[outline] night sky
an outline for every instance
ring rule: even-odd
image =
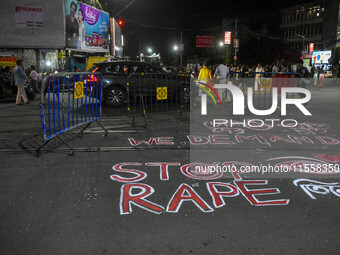
[[[124,20],[123,32],[126,44],[125,49],[125,55],[129,56],[133,59],[136,59],[140,49],[145,49],[149,47],[156,53],[161,53],[162,59],[170,65],[173,60],[172,46],[180,42],[180,29],[183,29],[183,40],[185,48],[184,53],[185,57],[188,55],[200,54],[200,52],[195,52],[195,35],[214,35],[216,41],[221,41],[223,37],[223,18],[229,21],[234,19],[238,16],[240,29],[247,30],[254,32],[262,33],[263,23],[267,26],[266,36],[279,36],[280,32],[279,27],[281,19],[280,9],[304,3],[311,1],[297,1],[287,0],[267,1],[269,0],[251,1],[240,0],[236,1],[198,1],[188,0],[184,1],[176,0],[166,1],[162,0],[136,0],[125,10],[119,14],[116,18]],[[105,11],[109,12],[110,16],[114,16],[132,1],[130,0],[112,0],[108,1],[100,1]],[[244,36],[254,37],[254,35],[244,33]],[[234,29],[234,23],[232,23],[229,29]]]

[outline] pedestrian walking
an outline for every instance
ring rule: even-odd
[[[255,76],[255,83],[254,87],[255,91],[257,91],[259,86],[260,86],[261,82],[261,78],[263,75],[264,74],[260,74],[264,72],[264,70],[261,64],[259,62],[258,64],[255,71],[256,75]]]
[[[32,81],[32,86],[35,91],[38,92],[39,90],[37,86],[38,73],[36,71],[35,65],[34,67],[32,64],[31,68],[30,77]]]
[[[214,75],[215,80],[218,76],[218,83],[221,84],[226,84],[226,80],[229,73],[229,68],[223,63],[224,64],[220,64],[216,69]]]
[[[224,64],[226,63],[221,63],[216,69],[214,74],[215,82],[216,84],[218,81],[218,84],[227,84],[227,77],[229,74],[229,68]],[[227,89],[225,91],[225,97],[227,101],[227,102],[231,101],[230,96]],[[219,89],[218,90],[220,96],[221,98],[222,92],[222,91],[223,90]]]
[[[313,65],[311,69],[311,75],[313,78],[316,71],[315,65]]]
[[[297,68],[296,72],[301,74],[301,78],[299,82],[298,86],[302,88],[306,88],[306,87],[310,82],[311,75],[306,67],[303,66],[303,60],[300,59],[297,64]],[[300,93],[298,94],[299,98],[300,98],[304,95]],[[304,104],[307,105],[307,103]]]
[[[198,78],[198,81],[206,84],[210,83],[212,77],[211,72],[211,71],[207,66],[204,62],[203,67],[200,71]]]
[[[17,66],[13,69],[12,74],[12,82],[16,85],[18,90],[16,99],[16,103],[17,105],[21,105],[21,99],[23,98],[25,104],[29,103],[29,102],[26,95],[25,88],[24,89],[25,82],[28,82],[28,79],[23,69],[23,60],[19,59],[18,61],[17,59]]]
[[[202,84],[210,84],[212,77],[211,71],[207,66],[205,62],[203,65],[203,68],[200,70],[198,78],[199,86],[205,86]],[[199,96],[201,96],[201,90],[199,90]]]
[[[324,72],[325,74],[324,70],[324,66],[322,65],[321,69],[319,66],[318,69],[318,81],[317,85],[318,87],[322,87],[324,86],[322,82],[322,81],[324,77]]]
[[[140,62],[145,62],[145,55],[143,49],[140,54]]]
[[[281,71],[281,72],[285,73],[290,71],[289,70],[287,66],[287,64],[284,64]]]
[[[272,67],[272,71],[273,73],[277,73],[278,71],[278,69],[275,63],[274,63]]]

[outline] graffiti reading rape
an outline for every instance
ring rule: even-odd
[[[191,202],[200,210],[205,213],[215,211],[192,187],[185,183],[181,183],[170,199],[165,210],[164,206],[158,204],[148,199],[155,191],[153,187],[147,184],[138,182],[147,177],[147,173],[139,170],[131,169],[131,166],[139,166],[143,164],[139,163],[121,163],[113,166],[113,170],[122,173],[127,173],[134,176],[130,177],[125,177],[118,174],[111,175],[111,179],[119,182],[124,183],[121,188],[120,203],[120,215],[131,214],[133,210],[131,205],[133,205],[153,213],[159,214],[163,212],[174,213],[179,212],[183,202]],[[246,198],[251,205],[258,206],[283,205],[289,204],[289,199],[259,200],[257,196],[264,195],[271,195],[280,194],[280,190],[276,188],[250,189],[251,186],[261,186],[269,184],[267,180],[243,180],[239,174],[235,174],[235,179],[233,183],[217,182],[206,182],[206,188],[212,199],[212,202],[215,208],[219,208],[225,206],[224,198],[237,196],[241,194]],[[168,171],[169,166],[177,166],[181,164],[177,163],[164,163],[146,163],[147,166],[158,166],[160,171],[160,180],[166,181],[170,179]],[[202,176],[197,176],[188,170],[198,165],[202,166],[209,164],[195,163],[181,166],[181,172],[186,176],[194,179],[203,180]],[[219,176],[205,176],[206,180],[219,178]],[[129,168],[121,168],[124,166]]]
[[[109,177],[114,181],[122,183],[119,206],[121,215],[132,214],[134,206],[156,214],[166,213],[176,213],[180,212],[183,203],[191,203],[204,213],[209,213],[219,208],[226,206],[226,199],[239,196],[243,197],[253,206],[270,206],[289,205],[290,199],[280,197],[281,192],[278,188],[268,187],[269,180],[259,179],[246,179],[242,178],[243,174],[251,172],[254,166],[249,163],[233,161],[226,162],[215,162],[211,164],[203,163],[191,163],[182,165],[177,162],[151,162],[142,164],[137,162],[123,163],[118,163],[113,166],[114,173]],[[211,199],[211,204],[205,199],[191,186],[185,183],[180,183],[175,192],[170,196],[166,205],[162,205],[152,200],[152,195],[156,192],[154,188],[148,184],[140,182],[149,176],[146,172],[135,168],[145,165],[149,167],[153,170],[158,169],[160,181],[169,181],[171,177],[169,170],[179,166],[180,171],[184,177],[196,180],[206,181],[205,188]],[[298,186],[312,199],[316,199],[315,194],[322,195],[333,194],[337,197],[340,197],[340,183],[328,183],[305,179],[296,179],[293,183]],[[216,180],[227,176],[224,172],[210,170],[219,165],[221,165],[229,169],[228,173],[233,178],[233,182],[222,182]],[[315,156],[330,158],[324,154],[319,154]],[[266,195],[266,199],[261,198],[261,195]],[[285,160],[289,157],[282,157],[281,160]],[[277,160],[281,158],[268,159],[270,160]]]

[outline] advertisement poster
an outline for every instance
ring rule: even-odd
[[[123,45],[121,29],[119,25],[115,19],[114,18],[110,18],[110,25],[111,43],[111,52],[112,52],[114,56],[123,58]]]
[[[309,43],[309,54],[312,54],[314,51],[314,43]]]
[[[197,35],[196,38],[196,47],[206,48],[210,48],[214,47],[215,39],[214,41],[214,36],[205,36]]]
[[[315,64],[327,64],[329,63],[329,59],[331,56],[331,51],[314,51],[312,55],[312,63]]]
[[[108,42],[109,30],[109,14],[105,12],[99,10],[88,5],[72,0],[67,0],[65,5],[66,9],[66,47],[71,49],[75,49],[94,52],[107,52],[109,48]]]
[[[340,4],[339,2],[339,6],[338,21],[338,27],[337,31],[338,39],[340,38]]]
[[[231,44],[231,32],[227,31],[225,31],[224,42],[224,44]]]
[[[24,27],[39,28],[43,27],[44,22],[43,21],[43,8],[41,7],[35,7],[29,6],[31,7],[17,5],[16,7],[15,5],[15,16],[16,26],[19,27]]]

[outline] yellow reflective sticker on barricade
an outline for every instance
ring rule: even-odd
[[[263,78],[261,79],[260,88],[271,88],[272,86],[272,79],[270,78]]]
[[[157,100],[166,100],[167,98],[167,87],[157,87]]]
[[[74,98],[77,99],[82,98],[84,94],[84,83],[80,81],[76,82],[75,81],[74,90]]]

